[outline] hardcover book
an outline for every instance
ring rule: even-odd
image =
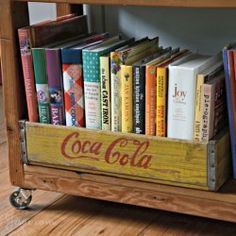
[[[86,128],[101,129],[101,104],[100,81],[101,83],[100,76],[100,56],[104,55],[118,48],[127,44],[127,40],[120,40],[118,36],[109,39],[105,41],[97,46],[84,49],[82,53],[83,55],[83,65],[84,83],[85,105],[86,109],[85,110]]]
[[[225,79],[226,90],[227,108],[228,112],[229,128],[230,133],[231,151],[232,155],[233,173],[234,178],[236,178],[236,100],[235,95],[236,97],[235,88],[235,74],[234,67],[236,63],[234,61],[234,52],[236,49],[236,45],[232,44],[231,44],[223,48],[223,59],[224,63]]]
[[[157,52],[137,62],[133,65],[133,129],[134,133],[141,134],[145,134],[145,84],[146,64],[150,61],[159,56],[162,54],[164,54],[166,49],[164,51],[161,47]]]
[[[222,72],[221,74],[212,80],[208,82],[203,84],[203,94],[202,103],[203,111],[201,117],[202,120],[201,125],[201,141],[207,141],[211,139],[216,133],[217,131],[215,125],[215,115],[216,111],[225,105],[224,93],[222,93],[224,86],[221,86],[225,83],[224,79],[224,75]],[[221,111],[223,111],[222,108]]]
[[[82,51],[83,49],[92,45],[100,43],[103,40],[108,37],[108,33],[99,34],[90,36],[80,40],[76,45],[70,47],[66,47],[61,49],[61,54],[63,74],[64,99],[65,100],[66,126],[72,126],[85,127],[85,122],[84,99],[84,87],[83,83],[82,62]]]
[[[156,136],[162,137],[166,137],[167,133],[167,95],[168,75],[168,65],[180,59],[191,52],[185,49],[180,51],[176,49],[169,59],[165,60],[162,64],[157,65],[156,72]]]
[[[64,125],[65,123],[64,103],[63,96],[62,75],[61,65],[60,54],[60,49],[54,49],[47,48],[45,49],[46,63],[47,75],[48,83],[48,87],[50,103],[50,110],[51,124],[56,125]]]
[[[100,59],[100,68],[101,88],[101,112],[102,126],[102,130],[111,130],[111,118],[110,113],[111,115],[110,96],[110,57],[109,55],[107,56],[101,56]]]
[[[167,48],[167,52],[153,60],[146,64],[145,83],[145,134],[148,135],[152,135],[152,136],[156,135],[156,87],[157,83],[156,78],[156,69],[159,64],[170,58],[172,53],[171,48]]]
[[[140,56],[145,55],[145,51],[151,46],[149,45],[158,44],[158,38],[155,39],[151,41],[151,40],[147,38],[144,38],[133,43],[133,39],[131,39],[129,43],[131,44],[127,46],[127,47],[119,49],[113,52],[112,51],[110,56],[111,60],[111,70],[110,68],[111,74],[111,130],[114,131],[121,131],[121,97],[120,93],[121,87],[121,65],[124,65],[128,60],[132,60],[133,57],[133,63],[136,59],[137,55],[141,54],[142,55]]]
[[[197,75],[196,94],[195,110],[194,129],[194,140],[196,141],[200,141],[201,139],[201,120],[203,108],[202,106],[203,88],[203,84],[208,82],[213,79],[220,73],[222,72],[223,68],[223,64],[222,59],[217,56],[216,59],[216,61],[208,68]]]
[[[192,54],[184,59],[169,65],[169,83],[168,92],[169,90],[168,99],[168,121],[167,136],[170,138],[184,139],[189,140],[193,140],[194,128],[195,103],[196,93],[196,77],[198,73],[207,68],[212,59],[211,57],[196,54]]]
[[[87,26],[87,20],[86,16],[78,17],[73,14],[68,15],[59,17],[53,21],[47,21],[37,24],[31,26],[25,27],[18,29],[18,34],[20,46],[21,57],[23,73],[25,87],[28,115],[29,121],[35,122],[39,121],[38,120],[37,97],[35,83],[34,73],[33,66],[33,62],[31,48],[35,47],[39,47],[45,44],[47,44],[55,40],[64,39],[68,37],[77,36],[80,34],[87,34],[88,31]]]
[[[46,65],[45,50],[40,48],[34,48],[32,49],[33,63],[35,74],[35,80],[37,95],[38,106],[39,114],[39,122],[42,123],[46,123],[50,124],[50,103],[48,87],[47,74],[46,69]]]
[[[124,132],[133,132],[134,128],[133,123],[134,119],[133,98],[133,66],[138,62],[136,61],[145,60],[146,57],[150,57],[154,54],[158,52],[160,49],[158,45],[158,41],[154,40],[146,50],[140,53],[138,53],[132,57],[128,58],[124,65],[121,65],[121,79],[120,77],[121,83],[121,115],[121,131]]]

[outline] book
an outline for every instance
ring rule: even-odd
[[[90,47],[92,48],[87,48],[82,51],[83,63],[84,84],[85,106],[85,112],[86,128],[97,129],[101,129],[101,104],[100,84],[101,80],[100,79],[100,56],[104,55],[126,44],[127,44],[128,40],[120,40],[118,35],[111,38],[96,46]]]
[[[46,64],[45,51],[40,48],[33,48],[32,51],[33,61],[35,80],[37,95],[38,106],[39,114],[39,122],[42,123],[46,123],[50,124],[50,103],[48,87],[47,75]]]
[[[146,57],[150,56],[155,53],[157,53],[160,49],[156,40],[154,40],[146,50],[131,57],[122,65],[121,66],[120,86],[121,90],[120,89],[121,99],[121,131],[124,132],[133,132],[133,119],[134,121],[133,108],[133,65],[137,63],[137,62],[141,60],[145,60]]]
[[[64,103],[63,96],[62,75],[61,64],[60,55],[61,57],[60,50],[61,49],[55,48],[46,48],[45,51],[46,68],[47,72],[48,90],[49,94],[50,112],[51,124],[56,125],[64,125],[65,123]],[[36,80],[37,84],[38,84],[37,78]]]
[[[228,113],[229,129],[230,135],[231,151],[232,155],[233,173],[233,177],[236,178],[236,122],[235,124],[236,118],[236,111],[235,106],[236,108],[235,91],[235,75],[234,66],[235,62],[234,61],[234,57],[233,53],[236,48],[236,44],[230,44],[226,46],[222,50],[224,66],[225,78],[226,93],[227,109]]]
[[[223,63],[221,58],[218,57],[220,56],[216,56],[216,61],[208,68],[197,75],[196,90],[195,110],[194,129],[194,140],[196,141],[200,141],[201,139],[201,119],[203,107],[202,106],[203,88],[203,84],[206,83],[217,76],[223,69]]]
[[[211,139],[216,133],[217,131],[215,125],[215,115],[216,111],[220,108],[220,105],[223,105],[225,101],[223,95],[222,91],[224,88],[222,85],[225,83],[224,78],[224,74],[222,73],[216,77],[212,80],[208,82],[203,84],[203,92],[202,103],[203,111],[201,117],[202,121],[201,122],[201,136],[200,141],[207,141]]]
[[[137,62],[133,65],[133,129],[134,133],[141,134],[145,134],[145,80],[146,64],[150,61],[157,57],[165,52],[166,51],[161,48],[157,52]]]
[[[152,135],[152,136],[156,135],[156,69],[158,65],[167,59],[171,57],[172,52],[170,47],[169,50],[164,54],[160,56],[146,64],[145,83],[145,134],[148,135]]]
[[[34,73],[33,66],[33,62],[31,48],[36,47],[43,45],[60,38],[63,39],[69,36],[77,36],[80,34],[85,34],[88,32],[87,27],[87,21],[86,16],[80,17],[76,17],[73,13],[68,15],[56,18],[56,20],[52,21],[46,21],[30,26],[25,27],[18,29],[18,35],[20,47],[21,58],[23,74],[26,96],[28,115],[29,121],[36,122],[38,121],[37,96],[35,85]],[[76,24],[79,26],[75,28]],[[66,28],[66,33],[64,32]]]
[[[56,41],[50,44],[45,45],[41,47],[36,48],[32,48],[32,51],[36,51],[38,56],[40,55],[41,60],[45,60],[45,63],[38,62],[36,58],[33,58],[33,63],[35,68],[40,72],[40,69],[44,70],[44,63],[46,64],[46,73],[43,84],[48,85],[49,107],[51,124],[56,125],[65,125],[65,116],[63,94],[62,70],[61,65],[61,49],[66,47],[70,47],[80,42],[86,40],[82,37],[75,40],[73,39],[69,39],[61,41]],[[40,83],[39,78],[38,71],[35,75],[36,85],[36,89]],[[39,109],[39,115],[41,116],[40,111]],[[44,56],[43,58],[43,54],[45,54]],[[46,89],[44,92],[46,93]]]
[[[121,131],[125,133],[129,133],[133,132],[133,106],[132,102],[133,94],[133,74],[133,70],[132,66],[122,65],[121,66],[121,115],[122,121],[121,128],[122,126]]]
[[[121,131],[121,97],[120,93],[121,87],[121,65],[123,65],[130,59],[134,58],[133,62],[134,60],[135,62],[135,55],[145,53],[145,50],[150,47],[151,44],[158,44],[158,38],[155,38],[155,39],[151,41],[147,38],[143,38],[135,42],[134,43],[132,38],[130,42],[131,43],[127,47],[119,49],[115,51],[111,52],[110,56],[111,60],[110,64],[111,68],[110,70],[111,72],[111,130],[114,131]]]
[[[196,54],[191,54],[184,59],[173,63],[169,65],[169,69],[168,104],[168,116],[167,120],[168,125],[167,132],[167,137],[172,138],[182,139],[189,140],[193,140],[194,128],[194,119],[196,91],[196,77],[198,73],[207,68],[212,61],[214,57]]]
[[[157,64],[156,71],[156,136],[162,137],[166,137],[167,133],[167,95],[168,75],[168,65],[173,62],[180,59],[185,56],[185,55],[190,53],[191,52],[186,49],[180,51],[178,50],[172,54],[170,58],[165,60],[164,62],[158,65]]]
[[[97,34],[81,39],[76,45],[69,47],[65,47],[61,49],[61,55],[63,76],[64,99],[65,103],[66,125],[68,126],[72,126],[85,127],[85,122],[84,99],[84,88],[83,84],[82,61],[82,50],[87,47],[98,44],[104,40],[108,37],[108,33],[101,34]]]
[[[111,130],[111,118],[110,113],[111,115],[110,96],[110,57],[109,55],[104,56],[106,55],[100,57],[100,68],[101,88],[101,110],[102,130]]]
[[[133,69],[133,129],[134,133],[141,134],[145,134],[145,65],[140,65],[134,64]]]

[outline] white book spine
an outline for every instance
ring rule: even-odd
[[[169,78],[168,111],[168,121],[167,136],[170,138],[184,139],[191,140],[193,139],[194,117],[195,103],[196,77],[196,71],[191,69],[187,69],[181,68],[177,66],[169,66]]]

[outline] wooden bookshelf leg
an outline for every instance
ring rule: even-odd
[[[13,185],[21,186],[24,180],[23,170],[23,166],[21,161],[19,131],[18,121],[25,116],[25,99],[21,74],[19,67],[19,50],[17,47],[17,41],[16,28],[28,25],[28,12],[27,3],[19,2],[14,2],[10,0],[0,0],[0,22],[3,22],[0,29],[1,45],[1,57],[3,77],[3,89],[6,121],[8,140],[8,150],[9,162],[10,180]]]

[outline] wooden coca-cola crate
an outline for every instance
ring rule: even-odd
[[[180,186],[198,189],[211,190],[216,191],[225,181],[229,175],[230,158],[229,151],[229,138],[227,132],[222,132],[216,139],[206,143],[202,143],[141,135],[110,132],[106,131],[90,130],[82,128],[56,126],[26,122],[21,122],[21,135],[23,155],[23,159],[25,163],[30,164],[48,166],[65,169],[75,170],[80,172],[91,173],[114,176],[150,182],[163,183],[170,185]]]

